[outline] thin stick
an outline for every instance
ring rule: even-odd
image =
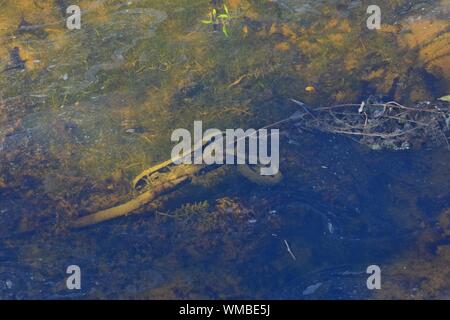
[[[294,260],[296,260],[296,257],[293,253],[287,241],[288,240],[284,240],[284,242],[286,246],[288,252],[291,256],[293,259]]]
[[[244,79],[249,76],[247,75],[249,74],[245,74],[241,76],[235,81],[228,86],[228,90],[229,89],[237,85]]]

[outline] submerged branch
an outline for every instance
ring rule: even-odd
[[[79,218],[72,223],[70,227],[76,228],[80,228],[96,224],[127,215],[147,204],[158,197],[175,189],[176,187],[189,180],[189,176],[184,176],[162,184],[156,188],[145,192],[128,202],[115,207],[100,211],[96,213]]]

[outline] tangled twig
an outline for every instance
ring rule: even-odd
[[[367,145],[374,149],[388,148],[397,150],[408,149],[413,145],[417,146],[430,143],[449,146],[450,116],[450,108],[448,103],[437,102],[433,104],[429,102],[421,103],[413,107],[407,107],[394,101],[381,103],[344,104],[318,108],[308,108],[305,104],[292,100],[301,106],[303,110],[296,124],[299,128],[308,129],[313,129],[329,133],[338,134],[350,137],[362,144]]]

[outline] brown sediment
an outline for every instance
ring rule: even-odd
[[[417,246],[400,257],[384,268],[384,281],[382,289],[375,294],[375,298],[380,299],[450,299],[450,285],[448,280],[450,276],[450,240],[449,236],[450,225],[449,221],[450,213],[450,209],[446,209],[438,216],[438,222],[434,225],[430,225],[424,229],[417,242]]]

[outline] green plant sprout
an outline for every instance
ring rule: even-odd
[[[215,9],[211,9],[213,10],[209,13],[210,19],[208,20],[202,20],[201,22],[205,24],[211,24],[214,26],[222,25],[222,31],[227,38],[229,35],[227,28],[227,26],[232,18],[226,5],[223,6],[224,10],[224,13],[218,14],[217,10]]]

